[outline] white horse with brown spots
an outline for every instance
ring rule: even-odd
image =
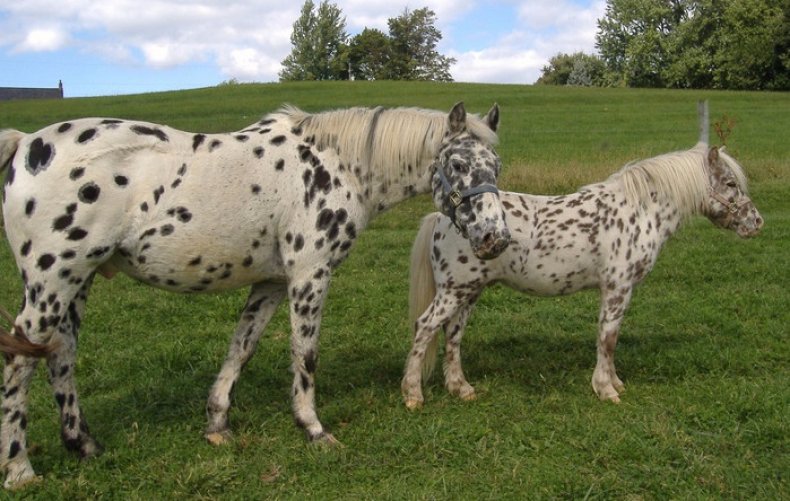
[[[512,237],[509,247],[495,259],[486,261],[478,259],[447,218],[438,213],[427,216],[423,221],[411,252],[410,313],[415,332],[402,383],[402,390],[407,408],[416,408],[423,404],[422,379],[430,375],[436,358],[438,331],[444,327],[446,339],[444,366],[445,384],[449,392],[463,399],[473,399],[476,393],[464,376],[461,364],[460,343],[474,304],[485,287],[493,283],[502,283],[521,292],[543,296],[566,295],[586,288],[598,288],[601,294],[597,347],[597,362],[592,378],[592,387],[600,399],[617,402],[624,387],[615,370],[614,353],[620,327],[634,288],[651,270],[663,245],[688,217],[701,213],[718,226],[732,230],[742,237],[750,237],[758,233],[764,222],[747,194],[747,181],[739,164],[722,149],[707,146],[707,106],[700,110],[702,130],[699,143],[693,149],[663,155],[627,165],[603,182],[587,186],[575,193],[559,196],[546,196],[501,192],[500,196]]]
[[[309,114],[289,106],[238,132],[225,134],[192,134],[156,124],[110,119],[83,119],[56,124],[29,135],[14,131],[0,132],[0,166],[7,171],[3,209],[6,233],[24,284],[22,306],[11,333],[0,334],[0,350],[6,353],[0,436],[0,461],[6,473],[5,487],[16,487],[36,477],[27,455],[28,391],[38,357],[45,357],[62,424],[61,433],[65,447],[87,458],[102,450],[89,431],[81,410],[74,377],[77,333],[95,272],[110,276],[118,270],[144,283],[175,292],[217,291],[252,286],[224,363],[208,397],[206,437],[215,444],[228,438],[231,392],[277,306],[287,297],[290,303],[294,419],[312,441],[335,442],[316,415],[314,400],[320,321],[333,270],[344,260],[357,236],[377,213],[415,194],[433,191],[437,208],[452,215],[482,259],[495,256],[508,244],[509,237],[495,185],[501,162],[493,149],[499,117],[496,105],[485,118],[468,116],[460,103],[447,113],[411,108],[357,108]]]

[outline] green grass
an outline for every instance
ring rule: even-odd
[[[532,298],[496,286],[485,292],[472,318],[463,344],[466,374],[479,393],[478,401],[465,404],[447,395],[436,376],[427,384],[425,409],[411,414],[401,403],[399,384],[410,338],[406,317],[409,248],[421,216],[433,210],[426,196],[404,203],[373,222],[335,276],[324,314],[317,406],[322,420],[346,446],[329,450],[307,445],[291,418],[288,325],[285,308],[280,308],[236,389],[231,417],[235,440],[227,447],[213,448],[202,440],[205,401],[246,294],[178,296],[159,291],[121,277],[96,280],[81,333],[78,374],[84,413],[107,452],[95,460],[80,462],[60,446],[56,408],[41,369],[31,392],[29,435],[32,463],[44,481],[12,496],[29,499],[291,499],[788,499],[788,442],[788,346],[790,261],[790,94],[767,93],[553,88],[491,85],[350,82],[342,83],[230,86],[173,93],[57,101],[0,103],[0,126],[30,131],[59,120],[92,115],[145,119],[195,131],[237,130],[286,101],[311,110],[357,105],[414,105],[446,110],[462,99],[470,111],[484,113],[495,100],[503,107],[500,152],[506,166],[500,186],[523,191],[560,193],[606,176],[628,160],[689,147],[697,140],[696,100],[709,98],[714,121],[726,113],[737,121],[727,145],[752,179],[751,194],[767,222],[762,236],[747,242],[696,218],[668,243],[651,275],[636,292],[616,351],[619,371],[628,388],[619,407],[597,401],[588,383],[595,363],[596,292],[561,298]],[[12,309],[19,305],[21,285],[6,245],[0,249],[0,304]]]

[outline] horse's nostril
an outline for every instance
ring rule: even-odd
[[[484,246],[488,248],[494,246],[496,242],[495,238],[493,233],[490,232],[485,234],[483,238],[483,242]]]
[[[761,228],[763,226],[764,222],[762,218],[758,216],[755,220],[755,223],[757,228]]]

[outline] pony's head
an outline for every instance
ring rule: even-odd
[[[495,104],[483,120],[488,130],[481,129],[479,122],[468,127],[466,110],[461,102],[453,107],[448,116],[448,128],[438,154],[432,166],[432,185],[434,203],[441,212],[450,218],[458,229],[469,241],[476,256],[482,259],[489,259],[497,256],[509,245],[510,237],[496,184],[501,167],[501,161],[491,145],[495,142],[490,138],[496,131],[499,121],[499,109]],[[490,137],[480,137],[484,134]]]
[[[706,163],[709,186],[708,195],[703,206],[703,212],[713,223],[721,227],[735,231],[742,238],[752,237],[758,234],[763,225],[764,221],[747,193],[746,179],[742,170],[735,160],[726,153],[724,148],[711,147],[707,152]]]

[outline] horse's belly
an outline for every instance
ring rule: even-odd
[[[581,255],[576,251],[554,248],[549,252],[542,253],[533,251],[526,255],[521,248],[518,260],[512,258],[508,264],[508,269],[501,273],[501,281],[510,287],[519,291],[540,296],[553,296],[570,294],[578,291],[596,286],[598,282],[598,274],[591,255]],[[520,246],[514,246],[514,250],[518,250]]]
[[[106,269],[114,268],[134,278],[150,285],[178,292],[194,292],[227,290],[242,287],[265,280],[285,280],[282,262],[271,244],[257,240],[253,242],[236,242],[220,239],[209,239],[202,243],[191,241],[181,241],[174,239],[167,246],[154,243],[137,245],[133,248],[120,248],[110,260]]]

